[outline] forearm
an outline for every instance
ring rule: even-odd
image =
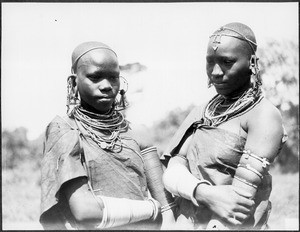
[[[84,227],[95,228],[107,228],[125,225],[128,224],[148,219],[155,219],[160,211],[159,203],[152,200],[134,200],[122,198],[117,198],[101,196],[96,196],[96,198],[91,201],[89,200],[83,200],[81,204],[77,204],[76,208],[71,206],[71,211],[76,219],[77,222]]]
[[[147,183],[151,196],[158,201],[159,201],[162,207],[162,213],[172,209],[175,206],[173,197],[172,197],[171,193],[166,190],[162,180],[163,173],[164,173],[162,165],[159,159],[159,158],[156,147],[150,147],[141,151],[142,154],[144,159],[145,165],[145,171],[147,179]]]
[[[203,183],[206,184],[211,184],[207,181],[198,179],[194,176],[190,172],[187,167],[183,162],[176,162],[175,159],[174,159],[170,166],[167,168],[163,176],[163,181],[165,186],[167,190],[174,194],[174,195],[179,196],[192,201],[194,205],[198,206],[198,203],[195,197],[195,191],[199,186],[199,185]],[[182,158],[177,158],[180,159]]]
[[[160,210],[159,207],[159,203],[151,199],[143,201],[144,200],[133,200],[122,198],[113,198],[109,197],[99,196],[97,201],[101,201],[104,204],[103,215],[101,223],[96,228],[107,228],[119,226],[128,224],[148,219],[152,219],[155,220]]]
[[[64,187],[63,191],[68,201],[71,212],[80,226],[91,228],[107,228],[127,224],[146,219],[155,218],[161,209],[159,203],[154,200],[133,200],[122,198],[115,198],[103,196],[97,196],[91,192],[85,179],[81,178],[82,179],[77,179],[69,183]]]

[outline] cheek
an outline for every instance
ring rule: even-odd
[[[120,89],[120,83],[115,83],[117,84],[113,85],[113,88],[118,92]]]
[[[206,72],[208,76],[210,76],[212,72],[212,68],[211,65],[206,65]]]
[[[81,83],[83,84],[79,85],[78,86],[79,93],[81,97],[87,97],[92,96],[95,90],[94,91],[94,87],[93,89],[92,86],[85,84],[87,83]]]
[[[114,91],[114,92],[118,93],[120,89],[120,81],[116,81],[115,83],[111,83],[112,87]]]
[[[112,86],[112,89],[110,94],[113,94],[111,95],[116,96],[118,94],[119,90],[120,89],[115,86]]]
[[[228,69],[228,74],[238,76],[246,77],[249,73],[249,65],[248,67],[247,63],[243,63],[241,64],[237,64],[233,66],[232,67],[229,71]]]

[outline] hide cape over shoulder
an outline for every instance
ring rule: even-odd
[[[199,121],[202,119],[203,111],[205,105],[201,105],[193,109],[191,112],[183,122],[180,127],[172,138],[172,139],[165,150],[165,151],[160,158],[160,159],[165,166],[167,165],[168,161],[172,156],[174,152],[179,145],[183,138],[187,132],[187,131],[191,131],[193,129],[192,126],[195,122]]]

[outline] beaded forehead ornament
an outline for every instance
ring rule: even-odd
[[[218,48],[218,46],[221,42],[221,37],[224,36],[232,37],[246,41],[250,46],[254,54],[255,54],[255,50],[253,46],[253,45],[257,46],[257,44],[239,32],[235,30],[228,27],[224,27],[224,26],[220,28],[214,33],[214,34],[209,37],[210,38],[214,37],[212,48],[213,48],[215,52]],[[239,36],[226,33],[222,32],[226,30],[231,31],[237,33]]]

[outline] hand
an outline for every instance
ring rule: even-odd
[[[254,201],[249,199],[251,196],[251,194],[244,191],[243,189],[235,187],[231,185],[227,185],[211,186],[202,184],[198,186],[196,190],[195,197],[199,202],[204,204],[208,206],[211,211],[213,212],[224,221],[234,225],[240,225],[250,216],[253,211],[254,205]]]

